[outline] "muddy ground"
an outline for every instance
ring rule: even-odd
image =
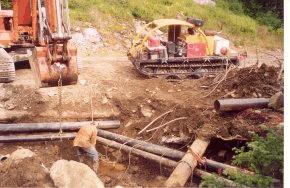
[[[116,132],[133,138],[137,138],[164,145],[164,140],[173,136],[183,138],[184,143],[174,144],[169,146],[183,150],[197,137],[201,137],[214,140],[207,151],[206,157],[229,163],[232,155],[231,148],[243,143],[251,137],[251,132],[264,133],[266,127],[274,127],[283,121],[283,109],[276,111],[269,109],[252,109],[241,112],[221,115],[214,110],[213,103],[216,99],[224,97],[228,98],[249,97],[269,97],[281,89],[283,84],[278,79],[279,68],[264,65],[257,67],[237,68],[229,73],[225,79],[209,78],[178,80],[170,80],[155,78],[148,79],[139,75],[123,53],[103,50],[98,55],[82,56],[82,63],[83,67],[77,85],[36,89],[31,70],[23,65],[18,65],[17,80],[10,84],[1,84],[0,99],[0,122],[55,122],[59,120],[59,89],[61,89],[61,94],[62,103],[61,107],[62,121],[76,121],[91,120],[93,111],[93,119],[121,119],[121,127]],[[6,181],[1,181],[0,186],[53,186],[52,182],[42,170],[41,163],[49,168],[57,159],[77,160],[71,141],[64,141],[60,142],[44,142],[4,144],[0,144],[0,154],[8,154],[20,147],[28,148],[37,153],[36,157],[20,164],[0,164],[1,179]],[[161,186],[173,169],[162,169],[159,165],[131,155],[129,161],[128,154],[116,151],[97,144],[97,148],[103,156],[98,174],[106,186],[122,185],[127,186]],[[140,130],[158,116],[172,109],[171,113],[153,124],[152,128],[179,117],[187,118],[175,122],[161,129],[154,131],[137,135]],[[199,181],[195,178],[193,182],[188,182],[188,186],[195,186]],[[217,154],[225,150],[228,156],[221,156]],[[238,137],[238,141],[221,141],[224,140],[232,140]],[[39,174],[32,177],[31,174]]]

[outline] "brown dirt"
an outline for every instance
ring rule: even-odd
[[[36,155],[35,157],[24,159],[18,162],[7,160],[0,164],[0,179],[5,181],[0,182],[0,187],[18,187],[22,186],[37,187],[41,187],[45,186],[52,187],[53,183],[49,176],[40,165],[42,164],[49,169],[55,161],[62,159],[79,161],[76,156],[76,152],[72,147],[71,141],[61,141],[57,142],[48,142],[18,143],[5,144],[1,145],[0,152],[2,154],[8,154],[20,147],[31,149]],[[158,169],[160,168],[159,164],[150,162],[140,158],[130,155],[130,164],[129,161],[129,157],[127,153],[120,153],[113,149],[101,145],[97,145],[97,149],[103,156],[101,157],[100,164],[98,171],[98,175],[107,187],[119,185],[135,187],[143,185],[160,186],[165,178],[161,175],[168,175],[169,171],[165,169],[161,171]],[[92,168],[92,160],[86,157],[83,162]]]
[[[260,97],[270,97],[277,92],[281,90],[282,84],[278,79],[279,68],[275,67],[268,66],[264,64],[258,68],[256,67],[251,67],[240,69],[230,72],[226,80],[220,86],[218,92],[214,93],[217,95],[222,96],[228,93],[232,93],[235,98]]]
[[[184,135],[191,138],[188,144],[196,137],[203,137],[208,139],[217,137],[230,138],[238,135],[246,139],[251,137],[250,131],[262,133],[265,127],[275,126],[283,120],[283,113],[267,109],[253,109],[238,113],[221,115],[215,112],[213,108],[213,102],[234,90],[233,97],[253,97],[253,93],[258,96],[269,97],[283,85],[275,80],[277,69],[265,65],[258,69],[246,68],[231,72],[228,76],[227,81],[222,83],[211,96],[203,98],[212,88],[205,89],[200,86],[210,85],[214,79],[205,78],[197,80],[179,80],[171,81],[163,79],[146,79],[137,74],[130,62],[125,57],[113,51],[108,59],[108,51],[105,56],[87,57],[83,58],[83,68],[78,85],[62,86],[62,95],[63,121],[78,121],[91,119],[91,109],[95,119],[120,119],[122,123],[120,128],[113,131],[134,138],[139,137],[161,145],[161,137],[171,135],[180,136]],[[45,122],[58,121],[58,87],[35,89],[30,69],[17,70],[18,79],[14,83],[0,86],[5,90],[4,100],[0,101],[0,110],[5,110],[6,116],[19,111],[30,114],[13,120],[15,122]],[[127,186],[160,186],[170,173],[172,169],[160,171],[160,165],[135,157],[131,156],[129,171],[123,168],[129,165],[128,155],[123,153],[119,156],[118,152],[113,149],[107,149],[98,145],[98,149],[104,156],[107,152],[110,162],[104,160],[100,165],[99,176],[105,182],[106,186],[122,185]],[[0,147],[0,154],[11,153],[20,146],[30,149],[36,153],[38,157],[30,162],[34,164],[30,172],[39,172],[40,176],[33,180],[28,176],[23,175],[23,179],[15,186],[37,186],[46,184],[47,180],[36,164],[42,163],[49,168],[57,159],[78,160],[71,146],[71,141],[66,142],[48,142],[5,144]],[[177,121],[159,130],[154,134],[153,132],[136,135],[139,131],[156,117],[169,110],[174,110],[170,114],[154,123],[150,128],[152,128],[179,117],[187,117],[186,120]],[[14,186],[13,181],[18,175],[22,175],[29,163],[23,165],[15,171],[9,171],[4,178],[8,180],[0,186]],[[114,166],[111,162],[118,160],[118,167]],[[7,103],[13,104],[13,108],[7,108]],[[144,115],[144,111],[150,113]],[[91,95],[92,97],[92,109],[91,106]],[[193,186],[196,184],[187,184]]]
[[[31,87],[27,87],[22,85],[4,84],[3,86],[4,94],[0,99],[2,103],[5,110],[28,110],[28,109],[32,111],[32,113],[36,115],[38,111],[44,111],[46,107],[45,102],[42,96],[35,88]],[[37,108],[34,107],[37,106]]]
[[[40,162],[37,158],[31,157],[33,158],[27,158],[27,159],[15,162],[16,161],[7,160],[1,164],[0,169],[0,180],[1,178],[0,185],[2,187],[37,187],[46,185],[49,186],[53,185],[49,176],[43,169],[41,166],[41,160]]]

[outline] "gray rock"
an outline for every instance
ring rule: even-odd
[[[152,108],[148,106],[145,106],[141,105],[141,109],[140,110],[143,116],[146,117],[152,117],[153,113],[154,115],[154,110],[150,109]]]
[[[274,109],[277,110],[283,107],[284,107],[284,94],[281,92],[277,92],[277,93],[273,95],[270,99],[270,101],[268,105],[269,107]]]
[[[77,188],[81,187],[92,188],[104,188],[104,184],[103,183],[98,177],[94,171],[88,166],[85,164],[74,161],[60,160],[59,160],[54,163],[50,169],[50,176],[54,183],[56,187],[69,188]]]
[[[19,160],[32,157],[35,156],[35,153],[28,149],[21,148],[19,149],[18,149],[12,153],[11,154],[9,158],[13,160]]]

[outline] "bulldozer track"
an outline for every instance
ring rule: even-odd
[[[170,76],[179,76],[177,77],[186,76],[190,76],[197,75],[202,76],[212,74],[216,74],[225,70],[228,65],[234,65],[238,64],[238,58],[214,58],[216,59],[205,58],[187,59],[181,58],[177,58],[173,60],[167,60],[165,61],[161,59],[153,60],[136,60],[132,62],[136,69],[143,75],[151,77]]]

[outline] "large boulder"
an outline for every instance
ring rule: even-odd
[[[103,188],[104,186],[103,182],[99,179],[95,172],[88,166],[85,164],[74,161],[60,160],[59,160],[54,163],[50,169],[50,176],[54,183],[56,187],[69,188],[77,188],[81,187],[92,188]]]

